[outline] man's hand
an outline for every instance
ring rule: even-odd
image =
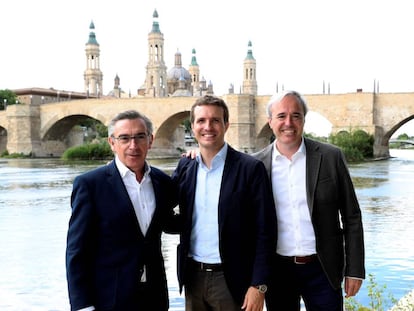
[[[262,311],[264,306],[264,302],[265,294],[259,292],[259,291],[256,287],[252,286],[250,286],[245,296],[244,301],[242,307],[243,310],[248,311]]]
[[[181,155],[183,157],[192,158],[190,159],[195,159],[197,154],[197,149],[194,149],[190,150],[186,152]]]
[[[344,292],[345,290],[345,298],[348,298],[356,295],[358,292],[362,284],[363,280],[361,279],[352,278],[348,277],[345,277]]]

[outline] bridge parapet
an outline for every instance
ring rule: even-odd
[[[52,153],[57,156],[70,145],[71,141],[68,134],[71,128],[82,120],[93,118],[107,125],[115,114],[126,109],[135,109],[145,114],[153,121],[155,134],[154,150],[177,150],[182,139],[175,131],[182,126],[183,121],[188,118],[191,107],[197,98],[189,97],[139,98],[93,98],[35,105],[16,105],[8,106],[6,111],[0,111],[0,128],[7,136],[7,148],[10,153],[32,153],[38,156],[44,156]],[[358,93],[340,94],[305,95],[310,110],[318,113],[331,122],[333,131],[361,129],[375,136],[374,157],[389,157],[388,141],[392,134],[403,124],[414,118],[414,93],[384,94]],[[222,97],[230,108],[230,127],[226,135],[226,140],[237,149],[248,152],[255,151],[267,145],[272,135],[266,115],[266,106],[270,96],[255,96],[243,94],[229,94]],[[0,142],[0,152],[2,152],[5,144]],[[57,153],[53,152],[53,147]]]

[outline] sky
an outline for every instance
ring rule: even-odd
[[[215,94],[219,96],[228,93],[229,86],[233,83],[236,94],[240,89],[243,77],[242,66],[251,40],[253,54],[257,64],[258,95],[270,95],[281,89],[294,89],[304,94],[318,94],[329,91],[334,94],[355,92],[357,88],[371,93],[376,87],[381,92],[414,92],[414,22],[410,0],[340,0],[275,0],[235,1],[161,0],[147,1],[119,0],[115,1],[99,0],[70,1],[66,0],[7,0],[2,2],[2,13],[0,17],[0,89],[13,89],[37,87],[71,91],[83,91],[83,74],[86,67],[85,45],[89,37],[89,24],[94,21],[96,38],[100,46],[100,63],[103,74],[103,87],[105,95],[113,88],[115,75],[119,76],[122,90],[133,93],[144,83],[148,54],[148,35],[152,27],[154,9],[158,12],[160,29],[164,36],[164,59],[168,70],[174,66],[174,56],[177,51],[181,53],[183,67],[189,68],[194,47],[202,77],[213,84]]]

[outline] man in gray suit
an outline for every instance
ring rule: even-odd
[[[365,277],[363,228],[360,209],[344,156],[339,148],[302,137],[307,109],[306,102],[300,94],[294,91],[288,91],[273,97],[268,104],[267,110],[270,126],[276,138],[275,142],[253,155],[264,163],[270,177],[276,208],[278,233],[277,250],[273,260],[273,276],[266,294],[267,311],[282,310],[300,310],[300,299],[302,298],[308,311],[330,311],[343,310],[342,282],[345,276],[344,287],[345,297],[351,297],[357,294]]]

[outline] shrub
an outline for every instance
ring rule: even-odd
[[[62,158],[65,160],[99,160],[111,158],[113,157],[113,153],[110,147],[107,142],[102,142],[87,144],[82,145],[69,148],[63,153]]]
[[[346,158],[348,162],[360,162],[365,159],[373,157],[373,148],[374,140],[373,135],[370,135],[365,132],[361,130],[356,130],[349,132],[343,131],[336,134],[330,134],[328,141],[333,144],[341,148],[344,153]]]

